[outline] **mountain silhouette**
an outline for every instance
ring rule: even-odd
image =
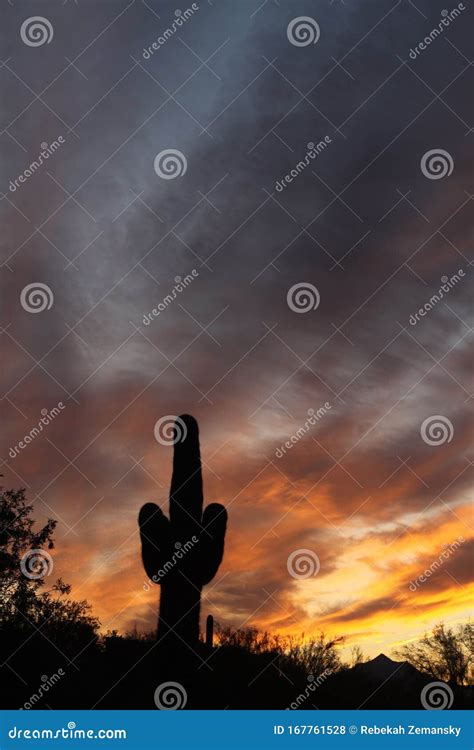
[[[472,698],[472,688],[463,687],[441,683],[432,676],[422,673],[406,661],[394,661],[381,652],[377,657],[331,676],[321,687],[315,700],[318,708],[365,709],[422,709],[427,707],[423,705],[421,698],[424,688],[428,691],[433,684],[445,686],[440,689],[446,698],[446,707],[455,708],[467,708]]]
[[[357,665],[353,668],[356,674],[366,679],[382,682],[389,679],[401,680],[399,679],[407,680],[424,679],[421,672],[405,661],[395,661],[381,653],[370,661]]]

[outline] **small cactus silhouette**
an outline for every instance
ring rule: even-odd
[[[222,560],[227,519],[227,512],[221,504],[212,503],[203,510],[203,494],[198,426],[196,420],[188,415],[183,415],[176,421],[173,469],[169,505],[169,519],[164,515],[159,507],[153,503],[147,503],[140,510],[139,521],[142,549],[142,557],[145,570],[151,580],[161,585],[161,591],[158,630],[158,640],[168,646],[183,648],[183,642],[195,649],[199,639],[199,626],[200,604],[202,587],[213,579]]]
[[[209,649],[213,649],[213,636],[214,620],[213,616],[209,613],[206,620],[206,645]]]

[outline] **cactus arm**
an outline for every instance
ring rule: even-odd
[[[201,570],[200,581],[202,585],[209,583],[214,577],[219,567],[223,557],[225,536],[227,521],[227,513],[225,508],[221,504],[213,503],[206,507],[203,514],[202,523],[202,532],[200,538],[200,566]]]
[[[171,553],[171,543],[170,522],[164,515],[159,507],[153,503],[147,503],[141,508],[139,516],[139,523],[142,548],[142,558],[145,571],[151,580],[169,557]]]

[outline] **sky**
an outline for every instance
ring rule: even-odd
[[[223,502],[229,514],[224,560],[214,580],[203,590],[202,611],[223,625],[260,628],[286,634],[339,635],[371,656],[416,639],[440,620],[453,625],[467,620],[472,596],[472,307],[472,244],[468,220],[472,204],[472,96],[469,36],[470,2],[447,6],[437,0],[205,0],[185,7],[155,0],[58,0],[54,2],[5,0],[0,75],[3,105],[0,124],[2,301],[2,474],[5,487],[26,487],[38,523],[58,519],[49,585],[59,576],[71,584],[73,597],[87,599],[105,630],[152,629],[156,623],[160,587],[149,584],[141,563],[137,518],[142,503],[153,501],[167,511],[173,449],[165,435],[173,416],[189,412],[199,420],[206,503]],[[25,444],[24,437],[49,413],[41,432]],[[45,148],[49,158],[25,173]],[[40,31],[28,30],[37,15]]]

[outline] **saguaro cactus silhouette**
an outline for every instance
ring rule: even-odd
[[[145,570],[151,580],[161,585],[161,592],[158,631],[158,640],[168,646],[183,646],[183,641],[194,648],[199,638],[199,625],[200,603],[202,587],[213,579],[222,560],[227,519],[227,512],[221,504],[212,503],[203,510],[203,493],[198,426],[196,420],[188,415],[183,415],[176,420],[173,468],[169,505],[169,519],[164,515],[159,507],[153,503],[147,503],[140,509],[139,522],[142,547],[142,557]]]

